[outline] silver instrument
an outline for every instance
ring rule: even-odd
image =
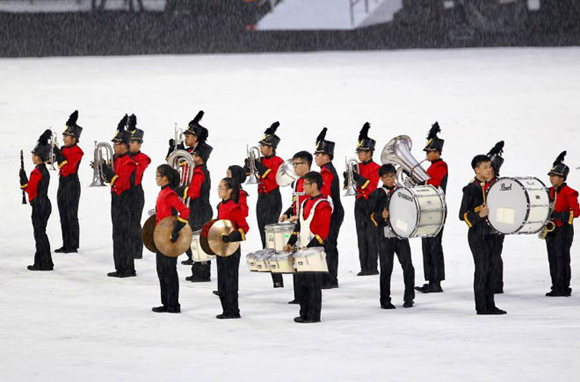
[[[177,123],[175,123],[174,130],[174,151],[178,149],[176,148],[184,142],[184,134],[183,129],[177,127]]]
[[[354,179],[354,174],[359,172],[359,161],[353,158],[349,159],[345,158],[345,164],[347,175],[347,180],[346,191],[343,196],[352,196],[356,195],[356,183]]]
[[[94,156],[92,164],[93,170],[93,180],[89,187],[100,187],[105,186],[105,182],[107,181],[104,176],[103,166],[107,165],[111,166],[113,155],[113,148],[109,143],[105,142],[100,142],[94,141],[95,143]]]
[[[55,162],[56,164],[57,162],[56,156],[54,152],[55,147],[59,147],[58,146],[57,134],[51,129],[50,129],[52,134],[51,137],[51,143],[50,141],[51,150],[49,158],[47,162],[50,166],[49,170],[54,171],[58,170],[55,166]]]
[[[259,175],[257,171],[256,165],[256,161],[261,159],[261,153],[258,147],[254,146],[250,147],[247,144],[247,157],[250,163],[249,167],[250,173],[246,182],[246,184],[257,184]]]
[[[279,167],[276,176],[276,180],[277,184],[281,187],[285,187],[290,185],[291,183],[299,178],[294,171],[293,166],[293,160],[289,159],[283,164]]]
[[[418,185],[424,185],[426,181],[430,179],[430,177],[421,165],[425,160],[419,162],[411,155],[412,141],[410,137],[405,135],[400,135],[390,140],[381,152],[381,160],[382,164],[392,163],[398,166],[396,177],[397,185],[403,187],[403,186],[410,187]]]
[[[195,163],[191,154],[185,150],[180,149],[172,152],[167,159],[167,163],[174,169],[178,171],[180,176],[180,186],[188,187],[190,184],[194,173]],[[183,198],[184,202],[189,198]]]

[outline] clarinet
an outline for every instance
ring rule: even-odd
[[[21,171],[22,169],[24,172],[24,163],[23,154],[23,150],[20,151]],[[26,195],[26,193],[24,189],[22,191],[22,204],[27,204],[26,199],[25,193]]]

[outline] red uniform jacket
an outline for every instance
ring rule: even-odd
[[[78,170],[81,160],[84,154],[80,147],[75,144],[75,145],[68,147],[64,146],[61,148],[61,152],[65,159],[65,160],[58,165],[59,169],[59,175],[62,177],[66,177],[72,174],[77,174]]]
[[[239,196],[239,203],[238,203],[242,211],[242,213],[244,217],[248,217],[249,213],[249,210],[247,202],[248,193],[244,190],[240,189]]]
[[[115,155],[113,161],[113,169],[115,174],[111,180],[111,191],[115,193],[118,196],[135,185],[136,163],[128,153],[121,155]]]
[[[144,172],[151,162],[151,159],[145,154],[141,152],[139,152],[135,154],[132,154],[132,156],[137,165],[136,169],[135,186],[137,186],[141,185]]]
[[[319,203],[316,208],[314,217],[310,225],[310,232],[315,236],[311,243],[315,240],[321,245],[324,243],[328,236],[329,232],[332,212],[332,208],[327,200]],[[314,197],[309,197],[302,204],[302,213],[305,220],[309,217],[313,206],[319,199],[323,198],[321,194]],[[299,231],[301,228],[299,222],[288,243],[294,245],[298,239]]]
[[[43,178],[43,176],[37,165],[31,173],[27,184],[21,186],[21,189],[24,189],[28,194],[30,204],[38,195],[38,188],[39,184]]]
[[[277,156],[274,155],[270,157],[263,157],[261,162],[267,169],[262,175],[259,180],[258,189],[259,194],[268,194],[275,189],[279,187],[276,180],[276,174],[279,168],[284,162],[284,160]]]
[[[195,166],[191,182],[188,191],[188,196],[190,200],[194,200],[201,197],[201,193],[202,185],[205,180],[205,175],[201,166]]]
[[[246,221],[240,206],[231,199],[221,201],[218,206],[218,220],[226,219],[231,221],[234,229],[239,231],[241,235],[242,240],[245,240],[245,234],[249,231],[249,227]]]
[[[427,173],[431,178],[425,183],[432,185],[437,188],[441,187],[445,193],[446,189],[448,170],[447,164],[441,159],[433,161],[429,168],[427,169]]]
[[[378,173],[380,166],[376,163],[371,160],[365,163],[364,162],[359,164],[359,175],[366,180],[364,184],[360,185],[357,184],[357,192],[356,199],[364,198],[366,201],[372,193],[377,189],[378,183],[380,178]]]
[[[554,212],[569,212],[569,216],[567,221],[563,221],[558,219],[554,219],[555,224],[559,227],[564,223],[572,224],[574,218],[578,218],[580,215],[580,209],[578,201],[578,192],[569,187],[566,183],[565,183],[558,188],[554,187],[550,188],[550,201],[556,200],[554,208]]]
[[[181,200],[175,191],[171,189],[168,185],[162,187],[156,202],[156,225],[166,217],[174,215],[178,213],[178,220],[184,223],[188,223],[189,210]]]
[[[332,189],[331,189],[334,178],[334,174],[325,166],[322,166],[320,172],[321,175],[323,180],[323,184],[321,189],[321,193],[324,198],[332,197]],[[306,197],[308,197],[307,194]]]

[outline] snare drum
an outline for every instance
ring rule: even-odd
[[[326,260],[326,255],[323,247],[312,247],[303,249],[294,253],[294,266],[298,273],[307,272],[313,273],[328,272],[328,268]]]
[[[216,256],[208,254],[202,249],[200,242],[200,237],[201,231],[195,231],[192,235],[191,252],[192,250],[192,260],[195,262],[204,262],[214,260]]]
[[[269,272],[271,271],[269,261],[270,257],[274,255],[275,251],[271,249],[265,249],[254,252],[255,256],[254,258],[255,260],[255,268],[256,268],[258,272]]]
[[[294,267],[294,259],[292,253],[288,252],[283,252],[276,254],[272,255],[269,259],[269,263],[272,273],[284,273],[288,274],[291,273],[295,273],[296,271]]]
[[[411,188],[407,187],[397,188],[391,196],[388,209],[390,225],[394,233],[401,238],[428,237],[436,236],[444,226],[447,210],[444,194],[438,189],[431,185],[422,185]]]
[[[533,234],[539,232],[548,221],[550,213],[550,203],[548,191],[542,181],[534,177],[516,177],[512,178],[507,177],[500,178],[490,186],[487,196],[487,206],[489,210],[488,220],[493,229],[503,234]]]
[[[282,252],[284,247],[288,241],[294,230],[295,224],[287,222],[279,223],[270,224],[265,226],[266,242],[266,248],[274,249],[277,252]]]

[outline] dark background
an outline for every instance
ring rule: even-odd
[[[160,54],[267,52],[330,50],[363,50],[413,48],[436,48],[502,46],[561,46],[580,45],[580,0],[542,0],[540,11],[527,11],[526,0],[513,0],[507,4],[497,0],[456,0],[456,6],[451,9],[444,8],[442,0],[403,0],[403,9],[396,14],[392,22],[349,31],[255,31],[252,26],[269,10],[270,3],[249,2],[237,0],[169,0],[165,12],[97,11],[78,13],[0,13],[0,57]]]

